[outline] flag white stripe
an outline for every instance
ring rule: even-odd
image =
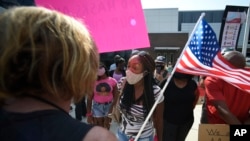
[[[207,76],[218,77],[224,80],[227,80],[231,82],[231,84],[240,89],[241,89],[243,88],[239,87],[239,84],[247,84],[245,83],[240,82],[242,81],[238,81],[238,79],[228,76],[224,75],[226,76],[219,75],[221,76],[219,76],[215,74],[207,72],[209,71],[202,70],[198,69],[200,70],[195,69],[191,68],[193,69],[187,69],[180,64],[179,64],[177,68],[177,70],[188,73],[193,74],[197,74]],[[250,93],[250,89],[249,88],[247,89],[243,89],[246,91]]]
[[[200,63],[200,61],[195,58],[197,57],[194,56],[189,48],[186,49],[187,53],[188,54],[184,54],[181,61],[188,66],[188,69],[185,69],[185,67],[181,65],[181,62],[177,67],[177,69],[181,70],[181,71],[193,74],[195,74],[199,73],[199,75],[207,75],[215,77],[218,77],[224,80],[227,80],[227,82],[231,83],[235,86],[242,89],[247,89],[246,91],[250,92],[250,85],[249,88],[245,88],[246,86],[246,84],[250,84],[250,82],[244,74],[237,72],[236,73],[234,69],[231,69],[228,65],[224,65],[226,63],[224,63],[218,59],[216,60],[220,63],[217,64],[222,64],[225,66],[223,67],[221,67],[217,65],[213,68],[206,66]],[[191,57],[196,64],[192,64],[191,61],[189,61],[187,56],[185,55],[189,55],[189,57]],[[219,70],[220,74],[221,75],[216,75],[216,74],[209,72],[211,71],[218,72]],[[230,68],[229,70],[223,68]],[[246,74],[246,71],[242,71],[240,72],[245,72]],[[197,67],[198,65],[199,67],[199,68]],[[239,85],[241,86],[238,86]]]
[[[225,74],[227,73],[223,72],[220,73],[223,73],[219,75],[212,73],[211,73],[208,71],[204,69],[204,71],[202,68],[200,69],[196,67],[195,68],[192,64],[192,67],[190,63],[189,67],[190,65],[191,67],[188,68],[188,69],[180,64],[179,64],[177,68],[182,71],[185,72],[192,74],[196,74],[198,73],[200,75],[207,75],[215,77],[217,77],[221,78],[225,80],[225,79],[231,81],[229,82],[241,84],[243,85],[249,82],[250,81],[246,81],[243,79],[240,78],[242,77],[233,76],[229,76]],[[209,69],[212,70],[216,70],[214,69]]]
[[[233,75],[229,77],[233,77],[239,79],[238,83],[239,82],[241,84],[246,84],[246,83],[250,84],[250,80],[248,76],[247,78],[246,75],[250,76],[250,72],[247,71],[242,69],[233,69],[227,65],[219,59],[217,56],[215,61],[219,64],[224,66],[225,67],[218,66],[215,62],[213,65],[215,66],[212,68],[204,65],[194,56],[189,48],[186,49],[188,55],[190,56],[197,65],[195,65],[191,64],[191,63],[186,56],[186,54],[183,55],[183,57],[182,61],[190,67],[188,68],[196,69],[194,70],[200,71],[200,70],[197,66],[205,70],[216,71],[220,71],[226,75],[231,74],[229,75]],[[207,71],[208,73],[210,72],[208,71]]]
[[[238,74],[245,74],[249,76],[250,76],[250,72],[248,70],[240,69],[233,69],[229,66],[226,64],[222,62],[224,61],[222,61],[216,56],[214,61],[219,64],[221,64],[219,65],[227,70],[230,70],[232,72],[241,72]],[[217,65],[216,63],[215,65]]]

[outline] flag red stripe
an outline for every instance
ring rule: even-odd
[[[186,49],[186,50],[183,54],[183,56],[179,63],[179,64],[176,69],[177,71],[184,72],[197,75],[204,75],[216,77],[221,78],[232,84],[237,87],[246,91],[250,93],[250,80],[248,79],[250,75],[250,72],[247,70],[241,70],[240,72],[235,69],[231,68],[232,69],[228,70],[228,67],[224,67],[223,63],[224,64],[228,65],[227,62],[223,62],[223,60],[221,60],[218,62],[214,62],[214,67],[212,68],[208,68],[207,66],[203,65],[201,65],[197,59],[188,52],[192,52],[188,49]]]

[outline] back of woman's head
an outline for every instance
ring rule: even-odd
[[[0,32],[1,36],[0,41],[0,98],[12,96],[16,97],[25,94],[41,94],[45,93],[65,99],[74,98],[79,101],[86,93],[91,93],[93,89],[97,74],[99,56],[95,45],[86,27],[80,22],[70,17],[58,12],[39,7],[16,7],[5,11],[5,12],[0,15]]]

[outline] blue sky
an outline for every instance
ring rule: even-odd
[[[250,0],[141,0],[142,5],[143,9],[158,8],[177,8],[180,10],[221,10],[225,9],[226,5],[242,6],[246,6],[248,7],[250,3]]]

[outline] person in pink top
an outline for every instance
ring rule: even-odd
[[[207,117],[208,121],[207,122],[211,124],[249,124],[250,118],[249,109],[250,111],[250,93],[241,90],[226,82],[221,79],[212,77],[206,77],[205,82],[204,80],[206,95],[206,101]],[[231,65],[235,67],[235,68],[242,69],[245,67],[245,57],[239,52],[235,51],[231,51],[229,52],[228,52],[223,55],[225,59],[229,61]]]
[[[88,96],[87,105],[87,122],[93,124],[101,126],[106,128],[109,129],[110,127],[111,118],[107,116],[112,112],[112,108],[115,103],[116,100],[118,95],[117,82],[116,80],[108,75],[108,70],[106,66],[103,64],[101,62],[99,68],[98,73],[98,77],[95,86],[93,94],[92,94]]]

